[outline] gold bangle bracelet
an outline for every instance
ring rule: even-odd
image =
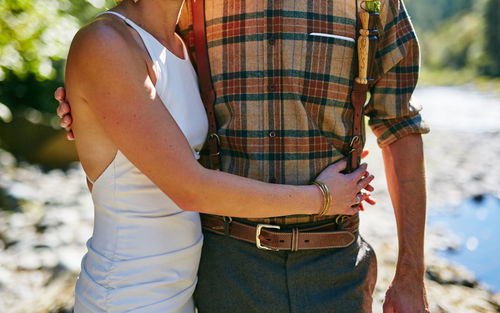
[[[317,216],[324,216],[329,210],[331,205],[332,199],[331,193],[330,192],[326,185],[322,182],[318,181],[314,181],[313,184],[317,186],[320,190],[323,196],[323,207],[319,213],[318,212]]]
[[[320,216],[324,216],[328,211],[330,206],[331,200],[331,196],[329,191],[325,184],[321,182],[315,182],[315,185],[319,187],[322,193],[324,198],[324,202],[322,210],[316,215]]]

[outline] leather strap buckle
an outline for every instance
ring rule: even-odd
[[[212,150],[210,154],[212,156],[219,156],[220,154],[219,148],[220,146],[220,137],[215,133],[210,133],[208,137],[208,140],[214,142],[212,143],[216,145],[213,150],[217,152],[213,153]]]
[[[220,139],[218,135],[219,134],[214,133],[210,133],[212,134],[209,134],[209,139],[211,140],[215,139],[217,144],[220,145]]]
[[[263,228],[280,229],[280,226],[276,225],[262,224],[258,224],[256,227],[256,234],[255,238],[256,242],[256,245],[258,249],[275,251],[279,251],[279,249],[276,249],[263,246],[261,243],[260,237],[262,229]]]
[[[357,135],[353,137],[350,143],[350,147],[354,149],[355,149],[355,145],[356,147],[360,142],[360,137]]]

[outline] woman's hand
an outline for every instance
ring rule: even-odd
[[[363,209],[362,200],[372,205],[376,202],[370,197],[370,192],[374,190],[370,183],[375,176],[369,174],[366,163],[361,164],[355,171],[349,174],[340,173],[345,169],[347,164],[346,160],[343,159],[325,168],[326,169],[315,179],[324,183],[328,188],[332,196],[332,203],[327,215],[353,215]],[[368,153],[364,153],[364,156]]]

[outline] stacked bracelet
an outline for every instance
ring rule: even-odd
[[[317,186],[320,190],[322,194],[324,199],[323,203],[323,207],[319,213],[316,215],[320,216],[323,216],[329,211],[332,200],[332,196],[326,185],[322,182],[318,181],[314,181],[313,184]]]

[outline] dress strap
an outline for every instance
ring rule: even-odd
[[[129,20],[126,17],[121,14],[117,12],[111,11],[106,11],[101,13],[100,13],[95,17],[98,17],[105,14],[111,14],[119,17],[125,20]]]
[[[134,22],[123,15],[117,12],[111,11],[106,11],[96,15],[99,16],[106,14],[111,14],[116,16],[120,18],[133,28],[138,32],[140,33],[144,31],[145,32],[142,28],[135,23]]]
[[[167,50],[169,54],[175,55],[171,51],[166,48],[161,42],[148,32],[131,20],[119,13],[112,11],[105,11],[96,16],[100,16],[104,14],[111,14],[117,16],[123,20],[139,34],[143,41],[150,55],[153,60],[155,59],[154,55],[159,56],[158,52],[157,54],[152,54],[153,51],[160,51]],[[176,34],[181,41],[183,47],[184,61],[189,61],[189,56],[187,48],[184,42],[180,36]]]
[[[140,35],[147,48],[149,49],[147,42],[152,41],[156,44],[160,46],[158,47],[164,48],[164,46],[153,36],[148,32],[134,22],[123,15],[119,13],[112,11],[105,11],[96,16],[100,16],[106,14],[111,14],[116,16],[122,19]]]

